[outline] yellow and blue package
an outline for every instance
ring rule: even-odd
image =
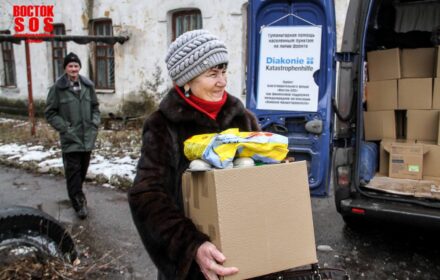
[[[288,152],[288,138],[284,136],[268,132],[241,132],[236,128],[232,128],[219,133],[205,134],[195,135],[188,139],[184,143],[184,155],[191,161],[197,159],[202,159],[214,166],[218,168],[225,168],[230,166],[235,157],[249,157],[259,162],[268,163],[278,163],[285,158]]]

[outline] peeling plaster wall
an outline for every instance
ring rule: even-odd
[[[230,55],[229,80],[228,91],[240,97],[243,84],[240,75],[244,70],[242,63],[242,33],[236,31],[242,29],[241,7],[247,1],[190,1],[186,0],[178,1],[132,1],[116,2],[109,0],[96,1],[93,12],[95,19],[108,16],[112,19],[115,34],[128,34],[131,39],[122,45],[115,45],[116,77],[116,92],[120,98],[125,98],[131,93],[136,92],[146,79],[150,79],[158,65],[162,70],[162,76],[165,81],[161,89],[165,89],[171,86],[172,82],[168,77],[164,60],[171,36],[170,11],[178,10],[184,8],[197,8],[202,12],[203,27],[217,35],[228,44]],[[108,105],[114,103],[114,98],[110,95],[100,97],[101,103]]]
[[[117,112],[124,100],[131,94],[138,92],[146,80],[150,80],[158,65],[162,70],[162,76],[165,82],[159,90],[164,90],[172,85],[167,73],[164,59],[171,36],[170,12],[184,8],[197,8],[202,12],[203,27],[220,37],[228,46],[230,61],[228,71],[228,92],[244,100],[243,90],[245,86],[244,75],[245,67],[245,31],[246,15],[243,8],[247,1],[243,0],[214,1],[188,0],[171,1],[157,0],[142,1],[128,0],[117,1],[111,0],[84,0],[78,1],[73,5],[71,1],[63,0],[56,1],[42,0],[38,4],[54,5],[54,23],[64,23],[67,35],[89,35],[88,24],[90,19],[97,19],[110,18],[112,22],[114,35],[127,35],[131,38],[122,45],[118,44],[114,45],[115,61],[115,89],[114,93],[99,94],[102,112]],[[33,93],[35,99],[45,99],[49,88],[53,83],[51,42],[45,42],[31,45],[31,54]],[[0,97],[27,99],[27,89],[26,66],[24,42],[19,45],[14,45],[16,67],[17,87],[13,88],[0,87]],[[67,47],[67,52],[74,52],[78,54],[82,61],[81,75],[90,76],[89,61],[91,46],[68,42]],[[11,1],[0,1],[0,30],[9,29],[14,34]],[[340,44],[346,11],[349,0],[335,0],[335,6],[337,22],[338,47]],[[13,0],[14,4],[28,5],[30,1],[22,0]]]

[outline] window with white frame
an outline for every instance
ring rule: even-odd
[[[63,64],[63,60],[66,55],[67,50],[66,49],[66,43],[61,41],[52,41],[52,51],[53,73],[53,77],[54,81],[64,73]],[[65,35],[65,28],[64,24],[54,24],[53,34],[58,35]]]
[[[96,42],[94,52],[94,81],[97,89],[115,89],[115,78],[114,73],[115,68],[114,57],[114,52],[113,45],[99,42]],[[97,20],[93,21],[93,31],[94,35],[113,36],[113,30],[112,21],[108,19],[103,20]]]
[[[13,46],[11,42],[2,42],[1,44],[3,63],[4,80],[3,83],[4,86],[16,86],[16,80],[15,61],[14,57]],[[0,34],[11,34],[9,30],[2,30],[4,31],[0,31]]]
[[[189,9],[185,10],[182,10],[172,13],[172,42],[180,35],[187,31],[198,29],[202,29],[202,18],[200,10],[196,9]]]

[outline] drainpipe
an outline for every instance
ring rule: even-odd
[[[31,123],[31,135],[35,137],[35,127],[34,106],[33,100],[32,85],[31,64],[30,56],[29,43],[29,42],[25,41],[26,64],[27,72],[28,95],[28,109],[29,119]]]

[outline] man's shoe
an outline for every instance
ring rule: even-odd
[[[86,199],[84,195],[78,195],[75,197],[75,201],[77,206],[75,209],[77,215],[80,219],[84,219],[88,216],[87,203]]]
[[[82,206],[79,210],[78,212],[77,210],[77,215],[80,219],[84,219],[87,218],[88,214],[87,206],[86,205]]]

